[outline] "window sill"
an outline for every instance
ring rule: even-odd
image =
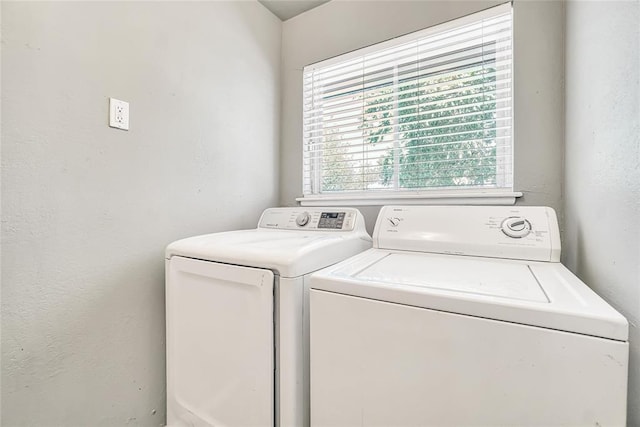
[[[431,193],[409,194],[343,194],[306,196],[295,199],[302,206],[378,206],[395,204],[408,205],[513,205],[518,197],[522,196],[522,192],[471,192],[469,193],[458,192],[454,193]]]

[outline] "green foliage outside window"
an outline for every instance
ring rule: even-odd
[[[473,186],[492,186],[496,184],[496,85],[495,68],[474,68],[473,71],[457,71],[400,82],[394,90],[393,85],[362,91],[357,97],[360,102],[365,99],[361,128],[364,134],[365,152],[383,150],[374,161],[360,158],[349,152],[347,145],[340,144],[340,136],[324,135],[324,161],[322,187],[324,191],[364,190],[371,187],[404,189]]]

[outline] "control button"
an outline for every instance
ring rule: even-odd
[[[399,222],[400,222],[399,218],[392,217],[394,218],[387,218],[388,222],[389,220],[390,225],[394,227],[398,226]]]
[[[306,225],[309,222],[310,218],[310,214],[307,212],[303,212],[296,217],[296,224],[301,227]]]
[[[531,231],[531,225],[529,221],[522,217],[510,217],[503,220],[501,225],[501,229],[505,235],[514,238],[522,238],[528,235]]]

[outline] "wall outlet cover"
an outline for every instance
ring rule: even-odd
[[[120,100],[113,98],[109,98],[109,126],[115,128],[125,130],[129,130],[129,103],[125,101]]]

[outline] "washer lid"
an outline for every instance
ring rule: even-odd
[[[202,260],[269,269],[275,271],[283,277],[297,277],[334,264],[371,247],[371,240],[365,231],[334,232],[260,229],[251,229],[210,234],[179,240],[169,245],[166,250],[166,259],[175,255]]]
[[[426,288],[461,292],[471,294],[494,296],[510,299],[539,302],[550,302],[527,264],[499,263],[486,260],[476,259],[469,259],[464,261],[464,268],[460,268],[460,261],[452,257],[440,256],[430,256],[426,257],[419,254],[404,254],[392,253],[352,277],[356,279],[391,284],[398,284],[421,288]]]
[[[372,249],[311,276],[311,288],[382,301],[540,327],[624,341],[628,340],[628,325],[626,319],[596,294],[560,263],[497,259],[463,256]]]

